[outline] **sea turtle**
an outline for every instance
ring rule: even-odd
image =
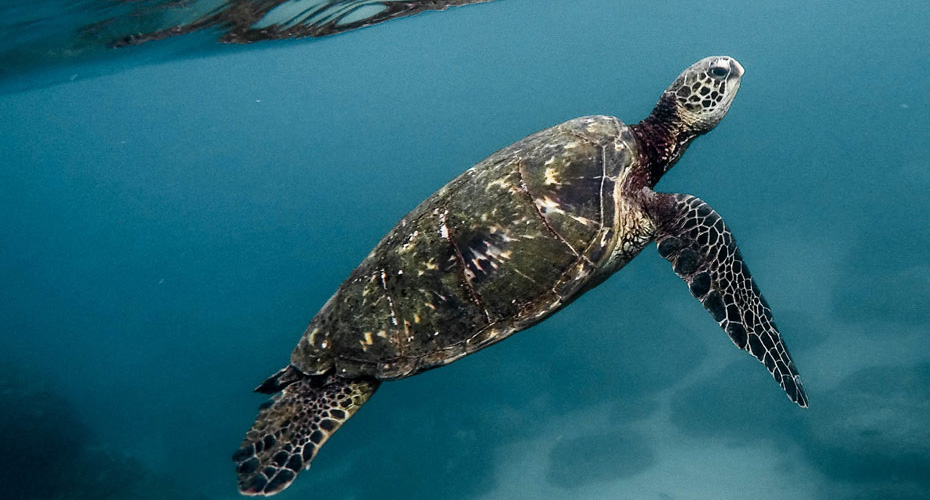
[[[235,455],[240,492],[249,495],[271,495],[287,487],[300,471],[307,468],[324,442],[369,399],[382,381],[400,379],[452,362],[542,321],[623,267],[651,241],[656,241],[658,250],[739,348],[746,350],[762,362],[794,402],[806,408],[808,400],[792,360],[772,320],[770,309],[751,277],[731,233],[718,214],[700,199],[688,195],[659,193],[652,190],[662,175],[675,164],[692,140],[714,128],[727,112],[739,88],[744,69],[733,57],[717,56],[702,59],[685,70],[663,94],[649,117],[631,127],[610,116],[589,116],[573,119],[534,134],[491,155],[444,186],[400,220],[344,282],[311,321],[290,358],[290,364],[266,380],[256,391],[276,395],[263,406]]]

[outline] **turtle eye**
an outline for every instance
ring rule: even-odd
[[[729,70],[727,67],[720,65],[716,65],[711,67],[709,71],[712,77],[719,79],[723,79],[729,74]]]

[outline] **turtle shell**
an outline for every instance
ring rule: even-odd
[[[490,156],[447,184],[402,219],[352,273],[313,319],[291,356],[291,363],[305,373],[316,374],[335,368],[338,374],[349,377],[369,375],[384,379],[400,378],[456,360],[540,321],[607,276],[606,267],[614,267],[621,209],[620,183],[636,159],[636,144],[627,126],[614,117],[592,116],[574,119],[532,135]]]

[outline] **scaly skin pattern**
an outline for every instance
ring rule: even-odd
[[[803,407],[808,407],[808,398],[797,370],[774,322],[770,308],[752,277],[733,236],[721,217],[705,202],[690,195],[649,192],[644,193],[644,205],[658,223],[656,241],[660,255],[673,264],[673,271],[688,284],[691,294],[698,299],[729,336],[736,346],[747,351],[763,363],[791,400]]]
[[[331,375],[323,377],[303,379],[289,385],[262,407],[254,425],[246,434],[242,444],[232,457],[237,464],[240,491],[246,495],[271,495],[287,487],[296,477],[299,472],[308,467],[320,448],[370,397],[378,387],[379,381],[372,379],[361,379],[349,381]]]
[[[594,116],[574,119],[535,134],[490,156],[445,186],[402,219],[340,287],[312,321],[292,355],[291,363],[307,375],[333,370],[342,377],[374,376],[380,379],[396,379],[451,362],[541,321],[624,265],[650,241],[655,227],[622,193],[626,177],[635,170],[636,144],[628,127],[614,117]]]

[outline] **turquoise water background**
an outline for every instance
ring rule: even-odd
[[[610,114],[632,124],[647,116],[661,92],[684,68],[705,55],[735,56],[746,69],[740,92],[721,126],[695,143],[656,189],[694,194],[711,204],[730,225],[795,359],[812,403],[806,411],[791,403],[761,364],[734,346],[651,246],[615,276],[548,321],[447,367],[385,385],[333,439],[281,499],[911,499],[930,498],[930,200],[930,5],[923,1],[855,2],[677,2],[504,0],[424,15],[321,40],[265,43],[244,49],[143,65],[151,53],[172,51],[172,41],[145,48],[146,59],[121,58],[119,68],[79,67],[74,72],[110,75],[0,96],[0,437],[0,479],[11,498],[238,499],[231,457],[264,398],[249,391],[283,365],[310,318],[354,267],[402,215],[454,176],[499,148],[561,121],[587,114]]]

